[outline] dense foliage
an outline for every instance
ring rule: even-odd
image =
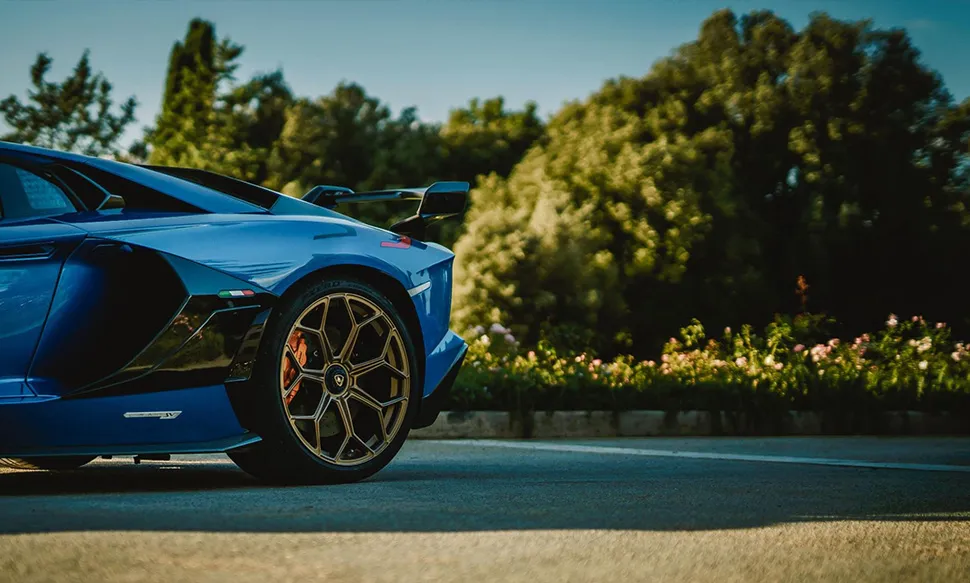
[[[119,113],[113,113],[112,86],[103,75],[92,70],[88,52],[85,51],[70,75],[61,84],[46,79],[54,60],[45,53],[40,53],[30,70],[31,89],[26,104],[13,94],[0,102],[0,113],[11,131],[2,136],[3,140],[33,144],[44,147],[74,151],[95,156],[118,154],[118,141],[125,130],[134,120],[134,114],[137,103],[133,96],[121,104]]]
[[[470,350],[451,395],[450,408],[457,410],[504,410],[520,412],[551,410],[702,410],[746,413],[752,421],[774,422],[791,410],[861,414],[906,410],[945,411],[970,416],[970,345],[953,341],[946,323],[931,323],[918,316],[905,320],[891,314],[881,330],[846,340],[828,336],[835,322],[817,315],[802,314],[794,318],[781,317],[767,326],[760,336],[747,325],[736,331],[726,327],[717,337],[709,336],[697,319],[681,330],[679,337],[668,339],[658,359],[637,361],[627,355],[604,361],[589,354],[565,354],[542,342],[535,350],[523,350],[511,331],[499,324],[471,331]]]
[[[798,309],[790,282],[803,273],[811,284],[809,307],[836,316],[849,332],[865,329],[894,309],[952,319],[961,333],[967,333],[966,293],[953,283],[951,267],[970,250],[970,101],[955,106],[938,76],[921,63],[905,32],[874,30],[866,23],[842,22],[817,14],[801,32],[768,11],[741,16],[721,10],[703,24],[698,38],[657,63],[645,78],[612,80],[585,102],[568,105],[550,121],[545,139],[530,151],[505,180],[494,176],[479,184],[466,225],[467,235],[458,242],[456,319],[465,326],[484,321],[504,321],[529,345],[544,337],[558,347],[644,354],[659,349],[666,332],[693,316],[720,326],[736,320],[764,324],[776,314]]]
[[[660,352],[670,331],[695,317],[718,329],[740,321],[763,327],[779,314],[813,311],[834,317],[832,334],[857,336],[895,310],[950,322],[954,336],[970,336],[966,294],[954,275],[970,251],[970,100],[955,104],[938,74],[927,68],[904,30],[876,30],[867,22],[842,22],[817,13],[801,31],[766,10],[740,16],[723,9],[703,22],[696,40],[678,48],[643,77],[610,79],[586,100],[567,104],[546,122],[538,118],[535,103],[510,111],[501,97],[472,100],[442,123],[421,122],[414,107],[399,113],[355,83],[340,83],[329,95],[294,96],[280,70],[237,80],[243,47],[217,35],[213,24],[197,18],[171,50],[161,110],[142,140],[126,155],[153,163],[193,166],[222,172],[298,196],[320,183],[363,189],[423,185],[438,180],[469,180],[476,185],[465,222],[444,223],[433,235],[456,250],[454,322],[462,330],[483,322],[505,322],[523,346],[564,353],[634,354],[638,359]],[[61,84],[45,80],[51,60],[42,53],[31,71],[33,87],[26,105],[12,95],[0,104],[14,140],[102,155],[116,153],[118,139],[135,114],[131,98],[114,114],[110,84],[83,57],[72,75]],[[381,225],[412,210],[390,202],[339,209]]]

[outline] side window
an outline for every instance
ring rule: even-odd
[[[0,163],[0,220],[42,217],[74,212],[76,208],[66,193],[58,186],[46,179],[32,172],[10,164]]]

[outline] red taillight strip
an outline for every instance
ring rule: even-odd
[[[380,245],[383,247],[396,248],[405,249],[410,248],[411,244],[411,238],[404,236],[398,241],[382,241]]]

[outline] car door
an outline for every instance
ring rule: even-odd
[[[13,398],[33,395],[26,383],[26,376],[45,323],[64,260],[86,235],[82,230],[57,221],[53,217],[78,212],[78,204],[63,188],[35,169],[5,158],[0,158],[0,398]]]

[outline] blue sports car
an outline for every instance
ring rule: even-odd
[[[299,199],[222,175],[193,169],[136,165],[0,141],[0,465],[53,470],[75,469],[99,456],[131,455],[139,459],[165,459],[172,454],[224,452],[245,471],[264,481],[287,483],[337,483],[361,480],[380,470],[396,455],[411,429],[433,423],[466,355],[466,342],[449,330],[453,254],[441,245],[421,240],[429,223],[464,212],[469,183],[442,181],[426,188],[362,192],[319,185]],[[417,213],[385,230],[358,222],[332,209],[339,205],[378,200],[417,201]]]

